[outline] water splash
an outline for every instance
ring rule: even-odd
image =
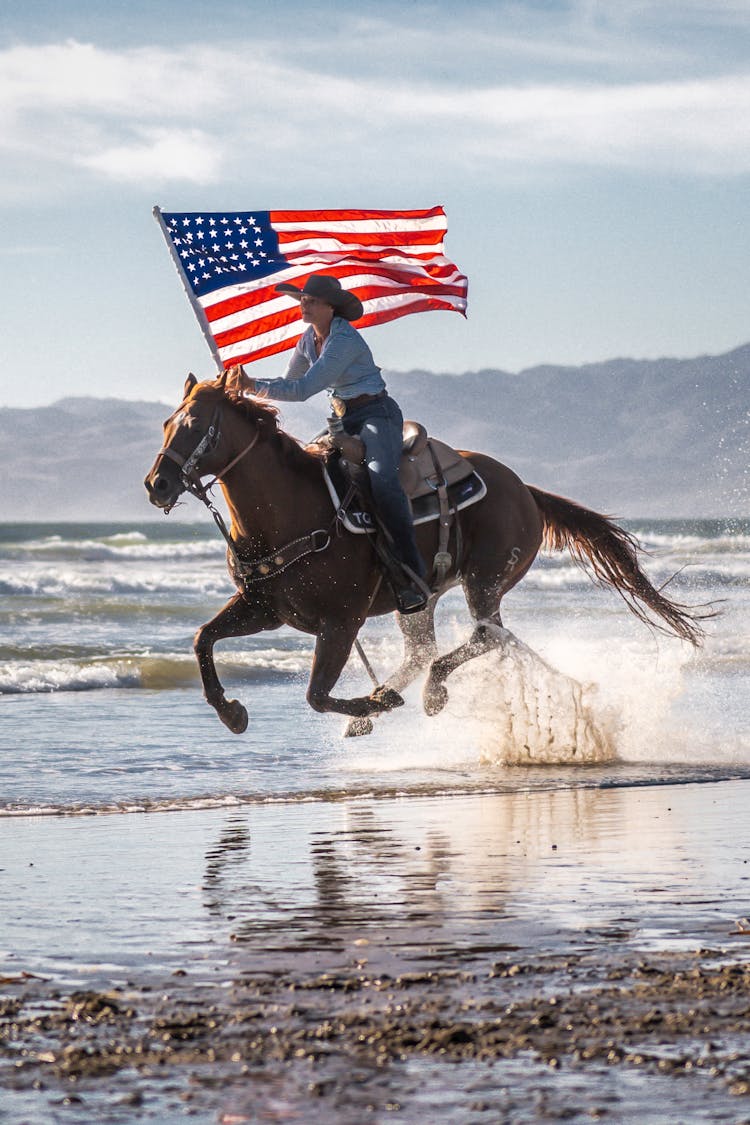
[[[455,714],[463,712],[476,728],[481,762],[494,765],[576,765],[609,762],[617,757],[611,734],[595,715],[591,697],[593,689],[556,670],[538,654],[505,629],[504,647],[465,665],[451,677],[451,711]]]

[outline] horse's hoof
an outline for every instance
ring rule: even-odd
[[[425,691],[423,699],[423,704],[425,712],[428,716],[433,716],[442,711],[448,701],[448,691],[444,686],[438,684]]]
[[[248,726],[248,714],[246,708],[237,700],[226,700],[222,709],[218,711],[219,717],[232,733],[241,734],[245,732]]]
[[[373,703],[377,704],[378,708],[383,711],[389,711],[393,709],[404,705],[404,700],[402,696],[393,689],[384,686],[380,686],[373,691],[369,698]]]
[[[344,737],[357,737],[371,734],[374,728],[372,720],[367,717],[362,717],[358,718],[352,718],[348,723],[344,732]]]

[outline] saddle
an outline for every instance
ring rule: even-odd
[[[440,519],[438,548],[433,564],[439,583],[453,562],[447,551],[449,535],[457,512],[483,499],[487,491],[485,483],[468,460],[448,444],[431,437],[421,423],[405,420],[399,477],[410,504],[415,525]],[[328,435],[327,443],[334,451],[323,467],[324,478],[333,504],[343,525],[351,532],[357,534],[374,534],[377,530],[377,522],[361,495],[368,490],[356,487],[364,459],[364,445],[360,439],[342,432]]]
[[[471,463],[448,444],[428,436],[425,428],[420,422],[404,421],[402,454],[399,470],[399,477],[405,493],[411,501],[436,493],[442,484],[448,488],[476,475]]]

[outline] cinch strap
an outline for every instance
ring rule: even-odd
[[[325,550],[330,545],[330,532],[325,529],[316,529],[308,535],[297,539],[267,556],[248,563],[244,562],[235,554],[245,586],[273,578],[295,562],[307,555]]]

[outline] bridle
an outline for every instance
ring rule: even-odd
[[[205,503],[208,503],[207,494],[216,483],[220,482],[233,467],[253,449],[259,438],[261,432],[257,429],[251,441],[218,473],[205,486],[201,481],[198,466],[202,458],[207,454],[215,451],[221,439],[221,407],[216,405],[209,427],[192,452],[186,458],[169,447],[162,447],[157,455],[157,461],[161,456],[170,459],[179,467],[182,482],[186,491],[196,496]],[[172,509],[164,509],[167,513]]]
[[[251,441],[206,484],[202,483],[198,466],[207,453],[215,451],[221,439],[221,407],[216,405],[209,427],[192,452],[186,458],[169,447],[162,447],[157,455],[155,465],[163,457],[172,461],[178,466],[184,489],[194,495],[207,507],[226,543],[237,572],[241,577],[246,591],[250,585],[273,577],[306,555],[326,550],[331,540],[331,529],[317,529],[272,552],[268,555],[248,563],[240,560],[233,540],[221,513],[212,502],[209,494],[214,485],[222,480],[230,470],[254,448],[260,438],[260,428],[256,426],[256,431]],[[163,509],[168,515],[173,505]]]
[[[232,539],[223,517],[210,498],[209,494],[214,485],[222,480],[231,469],[255,447],[261,432],[257,429],[251,441],[218,473],[206,485],[202,483],[198,467],[201,460],[207,454],[217,450],[221,437],[221,407],[217,404],[206,432],[189,455],[185,457],[168,447],[163,446],[157,455],[155,465],[162,458],[167,458],[178,466],[184,489],[199,499],[208,509],[227,544],[228,549],[239,572],[243,574],[243,566],[238,556]],[[163,510],[168,515],[174,505],[170,505]]]

